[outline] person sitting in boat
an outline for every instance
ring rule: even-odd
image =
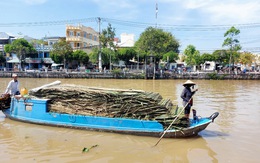
[[[185,118],[187,118],[188,120],[191,108],[192,104],[193,106],[193,101],[192,97],[195,92],[199,90],[197,89],[196,89],[192,91],[191,88],[192,86],[194,89],[194,85],[196,85],[195,83],[190,80],[188,80],[183,84],[184,88],[182,92],[181,97],[183,100],[183,107],[185,107],[185,112],[184,110]]]
[[[12,79],[8,84],[8,85],[4,94],[9,94],[13,96],[18,95],[20,95],[19,86],[19,81],[16,79],[18,78],[17,74],[12,74],[13,81]]]

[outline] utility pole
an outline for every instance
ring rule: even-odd
[[[101,19],[102,18],[98,17],[98,21],[99,33],[99,53],[98,51],[99,55],[98,53],[99,68],[99,72],[102,72],[102,63],[101,48],[100,36],[101,34]]]
[[[157,28],[157,21],[158,9],[158,4],[156,0],[156,12],[155,10],[156,14],[155,12],[156,16],[155,14],[156,19],[156,23],[155,28]]]
[[[229,76],[231,73],[231,63],[233,50],[233,45],[231,44],[230,52],[229,65]],[[233,66],[234,66],[234,65],[233,64]]]
[[[154,61],[153,66],[154,64],[153,69],[153,79],[155,79],[156,67],[156,59],[154,55],[153,59],[153,63]],[[155,8],[156,6],[155,11],[156,16],[155,14],[156,22],[155,28],[157,28],[157,19],[158,9],[158,5],[157,0],[156,1],[156,5]]]

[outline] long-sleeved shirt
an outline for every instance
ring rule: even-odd
[[[12,80],[8,83],[8,85],[6,89],[5,93],[10,93],[11,95],[15,95],[18,90],[19,92],[19,81],[17,80],[18,81]]]
[[[191,99],[192,95],[196,92],[192,92],[189,86],[188,88],[187,85],[183,90],[181,96],[181,98],[184,100],[182,101],[186,103]]]

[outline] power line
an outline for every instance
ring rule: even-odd
[[[234,26],[237,28],[246,30],[260,27],[260,23],[235,24],[231,25],[226,24],[218,25],[195,25],[197,24],[189,25],[164,24],[157,23],[157,28],[165,30],[169,32],[176,32],[182,35],[175,34],[175,36],[181,37],[184,41],[191,40],[213,40],[211,39],[217,40],[224,39],[224,37],[220,37],[217,31],[221,32],[228,29],[232,26]],[[0,23],[0,27],[33,27],[37,26],[39,27],[52,26],[56,26],[69,24],[90,23],[98,23],[100,19],[102,23],[105,22],[113,24],[117,29],[126,30],[137,31],[142,32],[145,28],[154,26],[154,23],[140,22],[107,18],[92,17],[90,18],[75,19],[65,20],[50,21],[34,22],[10,23]],[[259,42],[260,40],[257,35],[254,34],[252,37],[247,36],[242,38],[248,40],[240,44],[250,44]],[[214,49],[203,49],[199,51],[215,51],[215,47]],[[247,48],[249,50],[260,51],[260,49]],[[177,31],[186,31],[181,33]],[[192,31],[194,33],[188,33]],[[207,36],[204,36],[206,32]]]
[[[85,19],[80,19],[64,20],[54,21],[38,22],[31,22],[15,23],[0,23],[0,27],[21,27],[28,26],[26,27],[31,26],[50,26],[70,24],[81,23],[91,22],[95,22],[96,20],[96,18],[83,18]]]
[[[225,30],[230,28],[230,26],[234,26],[241,29],[245,29],[258,28],[260,27],[260,23],[237,24],[229,25],[195,25],[197,24],[189,25],[185,25],[165,24],[161,24],[157,23],[157,27],[168,30],[181,31],[212,31]],[[14,27],[35,26],[51,26],[58,25],[71,24],[80,23],[97,22],[97,18],[92,17],[92,18],[73,19],[69,20],[48,21],[42,22],[33,22],[13,23],[0,23],[0,27]],[[154,26],[154,23],[137,22],[131,21],[121,20],[109,18],[102,18],[101,17],[102,21],[111,23],[116,24],[121,26],[125,26],[135,28],[146,28],[150,26]]]

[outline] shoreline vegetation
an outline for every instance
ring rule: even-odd
[[[207,72],[191,72],[179,73],[167,72],[151,74],[144,73],[140,71],[141,72],[130,72],[132,71],[126,72],[115,71],[111,72],[80,72],[58,71],[40,71],[36,72],[14,71],[0,71],[0,78],[11,78],[12,74],[15,73],[20,77],[25,78],[83,78],[106,79],[192,79],[225,80],[260,80],[260,72],[250,72],[238,74],[232,73],[231,74],[227,73]]]

